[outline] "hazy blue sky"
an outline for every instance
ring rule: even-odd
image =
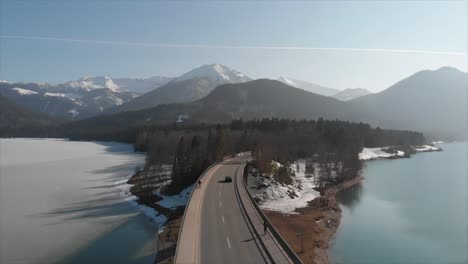
[[[72,1],[52,0],[16,1],[0,0],[0,79],[12,81],[35,81],[60,82],[78,78],[84,75],[105,75],[113,77],[148,77],[154,75],[176,76],[202,64],[220,63],[238,70],[254,78],[276,78],[281,75],[297,78],[336,88],[361,87],[375,91],[382,90],[397,81],[419,70],[437,68],[448,65],[467,71],[467,1],[442,2],[428,1],[402,2],[393,1],[329,2],[230,2],[154,1],[82,0]],[[346,49],[378,49],[432,51],[437,53],[351,50]],[[346,48],[341,50],[296,49],[297,47],[310,48]],[[14,36],[33,37],[29,38],[11,38]]]

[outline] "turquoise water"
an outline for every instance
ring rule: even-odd
[[[442,144],[443,152],[416,153],[409,159],[368,161],[364,171],[365,181],[340,193],[338,198],[343,210],[343,218],[331,247],[331,255],[334,263],[432,263],[436,264],[449,263],[468,263],[468,221],[467,214],[468,208],[467,143],[458,143]]]

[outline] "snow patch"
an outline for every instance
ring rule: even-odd
[[[81,113],[75,109],[72,109],[67,112],[69,113],[74,117],[75,117]]]
[[[390,153],[385,151],[391,147],[382,147],[380,148],[363,148],[363,149],[359,154],[359,159],[362,160],[384,159],[389,158],[396,158],[403,157],[405,156],[405,152],[399,150],[394,153]],[[417,152],[440,151],[441,149],[431,145],[424,145],[420,146],[414,146],[410,147],[416,152]]]
[[[389,153],[384,151],[385,148],[363,148],[363,149],[359,154],[359,159],[362,160],[369,160],[383,158],[400,157],[402,157],[406,154],[402,151],[397,151],[397,153]]]
[[[413,149],[417,152],[423,152],[432,151],[436,151],[440,150],[440,149],[434,146],[428,145],[424,145],[420,146],[413,147]]]
[[[281,212],[287,214],[298,214],[294,211],[299,208],[303,208],[308,206],[308,202],[320,196],[319,192],[314,189],[315,185],[312,178],[307,178],[305,175],[305,161],[298,161],[291,166],[291,170],[295,171],[295,176],[292,176],[293,180],[293,184],[289,185],[280,184],[270,176],[263,176],[259,175],[255,176],[249,173],[248,180],[249,189],[253,197],[260,201],[260,207],[264,209]]]
[[[221,83],[236,83],[249,81],[250,79],[243,74],[237,71],[220,64],[213,64],[209,65],[204,65],[200,67],[194,69],[182,75],[175,80],[180,81],[196,78],[206,77]]]
[[[282,76],[278,78],[279,81],[291,86],[297,87],[298,85],[293,81],[283,76]]]
[[[62,97],[67,98],[71,100],[81,99],[82,97],[83,96],[73,93],[57,93],[48,92],[44,93],[45,96]]]
[[[13,88],[12,89],[18,92],[19,94],[24,95],[29,95],[38,94],[38,93],[34,91],[21,88],[17,87]]]
[[[114,83],[112,79],[106,76],[96,76],[94,77],[90,76],[86,76],[76,81],[72,81],[65,84],[73,88],[88,91],[95,89],[107,88],[115,92],[119,90],[120,87],[116,84]]]
[[[169,209],[174,210],[179,207],[184,206],[187,204],[188,200],[193,189],[194,185],[192,185],[184,189],[177,195],[168,196],[162,195],[159,191],[155,193],[157,196],[162,197],[162,200],[158,201],[156,204]]]
[[[124,200],[128,202],[133,206],[137,207],[139,211],[140,211],[159,225],[160,229],[159,232],[162,232],[161,226],[167,221],[167,217],[161,214],[152,208],[147,206],[138,204],[137,202],[138,198],[131,193],[130,189],[133,185],[126,183],[132,175],[128,176],[114,182],[114,187],[120,190],[120,195]]]

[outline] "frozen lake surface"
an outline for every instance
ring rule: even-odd
[[[156,250],[155,237],[157,233],[157,225],[139,212],[137,208],[122,199],[119,189],[115,188],[114,182],[130,175],[136,167],[142,167],[144,163],[144,155],[133,152],[132,146],[124,144],[103,142],[79,142],[49,139],[0,139],[0,263],[153,263]]]

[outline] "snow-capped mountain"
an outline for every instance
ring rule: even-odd
[[[371,92],[365,89],[361,88],[349,88],[342,91],[341,91],[334,95],[332,96],[335,98],[342,101],[347,101],[352,100],[356,98],[370,94],[371,94]]]
[[[90,90],[106,88],[112,91],[116,92],[120,89],[118,85],[114,83],[112,79],[106,76],[96,76],[94,77],[90,76],[86,76],[84,77],[83,77],[78,80],[65,83],[60,86],[62,86],[66,87],[73,88],[78,91],[79,90],[90,91]]]
[[[288,85],[298,88],[297,86],[299,85],[297,84],[293,81],[284,76],[280,76],[278,79],[278,81],[282,82]]]
[[[127,91],[142,94],[158,88],[166,84],[174,79],[169,77],[161,76],[155,76],[147,78],[114,78],[113,80],[114,84],[118,85],[118,91],[122,92]]]
[[[77,118],[84,118],[98,114],[109,108],[118,106],[146,92],[157,88],[172,80],[172,78],[156,76],[145,79],[127,78],[118,78],[114,79],[104,76],[87,76],[76,80],[58,84],[42,83],[13,83],[6,81],[0,81],[0,94],[4,96],[16,104],[27,109],[55,117],[76,119]]]
[[[77,80],[58,85],[62,87],[75,89],[76,91],[81,90],[88,91],[98,89],[106,88],[112,91],[117,92],[132,92],[142,94],[157,88],[167,83],[173,79],[168,77],[160,76],[155,76],[147,78],[112,78],[105,76],[87,76],[81,78]]]
[[[44,114],[50,116],[71,119],[89,117],[100,113],[107,108],[116,106],[135,98],[138,94],[130,92],[117,92],[107,88],[99,88],[94,84],[85,84],[87,88],[82,87],[77,85],[69,86],[62,84],[57,85],[40,83],[16,83],[2,82],[0,85],[0,95],[4,96],[9,100],[18,105],[31,111]]]
[[[115,108],[109,109],[108,113],[137,110],[154,107],[160,104],[178,103],[195,101],[207,95],[216,87],[223,84],[232,83],[239,83],[252,80],[250,78],[240,72],[219,64],[212,64],[210,65],[204,65],[194,69],[176,78],[170,82],[164,85],[159,88],[149,92],[126,103],[121,106]]]
[[[194,69],[182,75],[175,80],[180,81],[197,78],[203,77],[209,78],[213,81],[221,84],[228,83],[236,83],[245,82],[251,80],[251,79],[240,72],[229,68],[223,65],[219,64],[213,64],[209,65],[204,65],[200,67]]]
[[[283,76],[282,76],[277,79],[277,80],[285,84],[308,91],[314,93],[321,95],[328,96],[332,96],[337,93],[339,92],[339,90],[332,88],[325,87],[320,85],[304,81],[291,78]]]

